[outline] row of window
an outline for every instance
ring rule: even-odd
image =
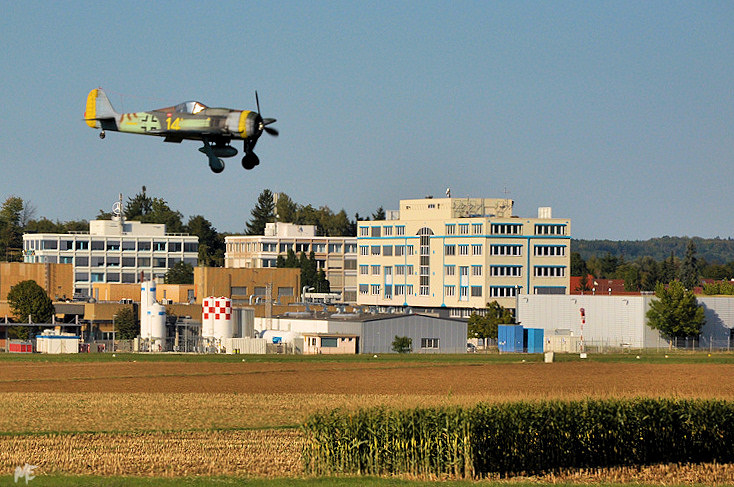
[[[395,226],[388,225],[384,226],[360,226],[360,236],[363,237],[375,237],[375,238],[383,236],[388,237],[395,235],[396,236],[405,236],[405,226],[401,225]],[[392,232],[394,227],[394,233]]]
[[[371,255],[394,256],[398,257],[406,255],[410,256],[414,255],[414,245],[382,245],[384,246],[376,245],[369,246],[365,245],[359,246],[360,255],[365,256]]]
[[[393,266],[396,276],[414,275],[414,265],[381,266],[377,264],[367,265],[362,264],[359,267],[359,275],[369,275],[378,276],[380,275],[393,276]],[[491,277],[522,277],[522,266],[512,265],[493,265],[489,267]],[[565,277],[565,267],[561,266],[534,266],[534,277]],[[483,275],[483,265],[471,265],[473,266],[459,266],[459,272],[461,276],[468,276],[470,267],[472,276],[479,277]],[[444,274],[447,276],[456,276],[456,265],[444,265]],[[420,266],[420,275],[425,276],[430,275],[430,266]]]
[[[414,249],[413,245],[398,245],[394,246],[390,245],[374,245],[368,246],[364,245],[360,247],[360,255],[366,256],[370,255],[374,256],[378,255],[387,256],[401,256],[414,254]],[[444,255],[449,256],[453,256],[457,255],[466,256],[470,255],[477,256],[483,255],[483,244],[447,244],[444,247]],[[490,247],[490,255],[495,256],[522,256],[523,245],[519,244],[492,244]],[[534,245],[534,256],[566,256],[566,246],[541,245]],[[428,255],[429,247],[421,245],[421,255]]]
[[[413,295],[413,285],[385,285],[384,287],[378,284],[366,285],[368,284],[359,284],[359,294],[366,295],[380,296],[382,290],[384,290],[384,299],[392,299],[394,289],[394,296],[406,296]],[[459,290],[459,300],[468,300],[469,295],[474,298],[483,296],[483,286],[462,286],[448,285],[444,286],[444,297],[456,297],[456,290],[457,286]],[[511,298],[516,296],[522,288],[521,286],[489,286],[489,297],[496,298]],[[566,288],[561,287],[537,286],[533,289],[535,294],[565,294]]]
[[[482,235],[484,228],[483,223],[447,223],[445,226],[445,235]],[[492,223],[490,226],[490,233],[494,235],[523,235],[523,224],[519,223]],[[362,226],[360,229],[360,237],[369,237],[376,238],[393,236],[393,226]],[[534,235],[566,235],[566,224],[534,224]],[[394,233],[398,236],[405,236],[405,226],[395,226],[396,232]]]
[[[141,257],[97,256],[64,256],[46,255],[44,256],[36,256],[34,260],[39,263],[50,263],[73,264],[76,268],[89,267],[97,268],[101,267],[110,268],[139,268],[143,267],[166,268],[170,268],[182,259],[178,258],[154,257]],[[198,258],[184,258],[183,261],[194,267],[198,264]]]
[[[144,252],[148,251],[159,252],[198,252],[198,242],[192,242],[170,241],[140,240],[136,241],[124,240],[46,240],[24,240],[24,250],[43,250],[82,251],[87,250],[112,252],[117,251]]]

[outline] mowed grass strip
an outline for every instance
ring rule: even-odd
[[[11,472],[18,466],[28,464],[37,466],[36,475],[49,474],[115,476],[131,475],[136,476],[177,477],[205,475],[275,477],[297,476],[302,474],[301,460],[302,438],[297,430],[259,430],[247,431],[154,432],[150,433],[95,433],[35,435],[29,436],[0,436],[0,471]]]

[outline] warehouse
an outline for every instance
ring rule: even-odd
[[[545,329],[546,343],[555,336],[582,337],[585,347],[614,348],[663,348],[669,345],[668,341],[656,330],[651,329],[647,324],[646,313],[655,295],[626,296],[584,295],[520,295],[517,299],[517,319],[524,327]],[[698,303],[704,307],[706,322],[694,346],[708,348],[729,349],[732,344],[732,335],[734,331],[734,297],[698,296]],[[678,347],[686,346],[679,342]]]
[[[411,353],[466,353],[467,333],[467,321],[416,314],[327,313],[297,312],[271,318],[256,318],[255,328],[260,329],[262,336],[287,342],[295,342],[295,349],[313,353],[331,353],[315,351],[318,345],[326,344],[342,347],[342,340],[348,344],[350,339],[354,339],[354,349],[358,353],[374,354],[381,353],[393,353],[392,344],[396,336],[411,338]],[[304,337],[313,338],[322,337],[335,338],[339,340],[316,340],[316,344],[309,342],[307,348],[304,343]],[[345,346],[345,350],[352,350],[351,346]]]

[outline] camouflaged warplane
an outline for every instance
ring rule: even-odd
[[[270,118],[262,118],[259,112],[259,100],[256,93],[257,112],[208,107],[197,101],[189,101],[173,106],[146,112],[125,113],[121,114],[116,112],[102,89],[94,89],[88,94],[84,119],[91,128],[101,129],[99,136],[104,139],[107,131],[115,131],[164,137],[165,142],[180,143],[183,139],[203,141],[203,146],[198,150],[207,156],[211,170],[216,173],[223,172],[225,165],[221,158],[233,157],[239,152],[229,144],[233,140],[244,140],[244,155],[241,166],[249,170],[259,164],[259,159],[253,151],[259,137],[264,132],[274,136],[278,136],[278,130],[268,126],[277,120]]]

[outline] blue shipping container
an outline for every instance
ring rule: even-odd
[[[498,347],[500,352],[523,352],[523,327],[520,325],[498,325]]]
[[[529,353],[543,353],[544,349],[544,330],[540,328],[528,328],[524,330],[525,350]]]

